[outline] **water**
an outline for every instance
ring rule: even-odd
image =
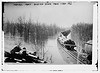
[[[59,51],[58,47],[59,48],[57,43],[57,37],[56,38],[49,38],[47,41],[46,40],[44,44],[41,45],[42,46],[42,48],[41,47],[39,47],[40,45],[37,45],[37,47],[36,48],[34,47],[34,44],[26,43],[25,42],[23,43],[23,42],[21,42],[22,43],[21,48],[26,47],[27,48],[27,51],[34,52],[34,51],[37,51],[35,49],[39,49],[38,54],[39,54],[40,58],[43,58],[43,51],[44,51],[44,53],[45,55],[44,55],[44,60],[47,61],[48,63],[50,63],[50,64],[66,64],[66,62],[63,59]],[[11,38],[9,39],[7,37],[5,37],[5,45],[4,48],[5,48],[5,51],[11,52],[10,51],[14,46],[17,46],[15,45],[18,38],[17,38],[15,40]],[[43,45],[45,45],[43,46]],[[44,50],[43,50],[44,49]]]
[[[53,64],[66,64],[66,63],[63,59],[59,51],[57,43],[57,39],[49,39],[47,43],[46,44],[45,49],[49,51],[48,52],[46,58],[49,58],[49,62]]]

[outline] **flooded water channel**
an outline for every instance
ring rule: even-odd
[[[59,51],[57,42],[57,38],[53,39],[49,39],[47,43],[46,44],[45,48],[46,48],[47,51],[48,49],[48,53],[46,58],[49,58],[49,62],[53,64],[66,64],[66,63],[63,59]]]

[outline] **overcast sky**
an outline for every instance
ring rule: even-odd
[[[88,2],[76,2],[72,3],[72,5],[67,4],[65,5],[45,5],[41,6],[43,5],[34,6],[33,4],[26,6],[27,5],[19,6],[15,6],[12,4],[5,4],[4,11],[5,12],[4,15],[5,20],[4,18],[5,22],[7,19],[11,21],[14,20],[12,21],[16,21],[16,19],[20,16],[24,17],[23,16],[27,19],[29,19],[30,16],[31,18],[35,23],[37,21],[42,23],[46,23],[47,25],[51,24],[55,24],[54,23],[60,27],[68,27],[73,26],[71,25],[77,23],[82,22],[89,23],[93,23],[93,4]]]

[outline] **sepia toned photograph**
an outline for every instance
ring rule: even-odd
[[[3,25],[2,26],[2,30],[4,33],[4,47],[3,52],[4,56],[2,59],[4,64],[19,65],[17,64],[24,65],[49,65],[92,65],[93,63],[93,17],[93,5],[97,2],[79,1],[55,1],[39,2],[34,1],[36,2],[2,2],[2,11],[3,9],[2,16],[3,16],[2,20]]]

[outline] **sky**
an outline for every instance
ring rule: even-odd
[[[8,5],[7,2],[4,6],[4,21],[8,20],[11,21],[16,21],[20,16],[25,17],[26,20],[30,18],[31,18],[33,22],[37,22],[37,21],[41,23],[44,23],[48,25],[53,24],[55,24],[60,27],[70,27],[74,24],[82,22],[87,23],[93,23],[93,4],[89,2],[72,2],[72,5],[67,4],[65,5],[33,5],[33,3],[30,4],[32,5],[28,5],[28,6],[24,4],[21,6],[16,5],[18,6],[16,6],[10,3]]]

